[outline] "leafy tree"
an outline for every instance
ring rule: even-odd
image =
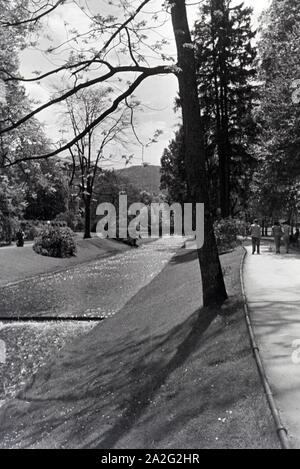
[[[125,177],[120,175],[114,170],[108,170],[102,169],[95,182],[95,198],[97,204],[104,202],[110,202],[116,207],[118,207],[119,197],[120,193],[123,193],[127,195],[128,205],[137,202],[142,201],[144,195],[140,192],[138,188],[133,184]]]
[[[93,229],[95,229],[97,220],[96,211],[98,204],[106,202],[112,203],[115,206],[117,217],[119,213],[119,198],[120,194],[126,194],[128,207],[132,204],[137,202],[141,202],[145,203],[145,198],[143,201],[143,195],[137,187],[129,181],[126,177],[122,176],[115,171],[102,169],[95,180],[94,195],[94,199],[92,205],[91,212],[93,224]]]
[[[168,148],[165,149],[161,158],[161,189],[166,189],[168,192],[168,197],[170,202],[178,202],[182,204],[188,199],[187,188],[187,181],[185,165],[185,158],[184,135],[183,130],[181,127],[175,134],[174,139],[169,144]]]
[[[259,45],[260,65],[259,76],[261,84],[260,95],[260,106],[257,113],[257,120],[260,130],[258,144],[254,147],[258,160],[258,164],[252,187],[252,200],[253,206],[258,208],[261,213],[269,213],[269,216],[277,217],[281,214],[285,216],[291,216],[298,211],[299,195],[300,171],[300,109],[299,102],[296,98],[297,85],[299,77],[300,32],[300,7],[299,2],[292,0],[274,0],[262,19],[261,38]]]
[[[46,162],[33,162],[23,161],[18,167],[6,169],[0,168],[1,213],[2,219],[10,240],[15,225],[22,217],[45,219],[52,218],[53,211],[63,208],[58,202],[57,197],[47,201],[47,196],[55,188],[47,175],[54,163]],[[21,117],[27,115],[31,110],[31,104],[25,92],[23,85],[17,80],[12,80],[8,78],[18,73],[18,52],[28,44],[27,37],[28,32],[33,30],[34,26],[21,23],[14,27],[3,26],[5,16],[9,16],[13,22],[22,22],[22,14],[27,13],[28,1],[20,2],[8,2],[0,1],[2,25],[0,29],[0,59],[1,63],[0,74],[0,129]],[[49,143],[46,138],[41,125],[37,119],[32,119],[23,126],[13,130],[8,134],[1,134],[0,139],[0,167],[6,161],[12,162],[16,159],[26,159],[37,153],[46,151]]]
[[[7,77],[17,73],[19,64],[18,61],[18,52],[24,45],[26,30],[25,26],[19,26],[15,28],[3,27],[0,28],[0,87],[1,91],[0,108],[0,130],[8,125],[13,121],[26,114],[30,111],[29,103],[26,97],[24,89],[17,81],[7,81]],[[13,131],[10,135],[1,134],[0,139],[0,163],[4,163],[5,160],[11,161],[16,153],[20,147],[21,142],[25,137],[27,133],[25,128],[20,132]],[[8,12],[16,18],[21,18],[18,10],[12,6],[13,2],[7,2],[0,0],[0,6],[1,10],[4,14]],[[24,1],[24,6],[28,2]]]
[[[31,162],[27,163],[25,172],[26,176],[24,179],[26,186],[25,200],[27,205],[24,213],[24,219],[52,220],[60,214],[66,212],[69,194],[67,178],[62,169],[62,163],[49,160],[43,160],[40,162]]]
[[[26,206],[24,189],[22,184],[17,181],[12,172],[8,172],[10,173],[5,175],[0,175],[0,243],[4,242],[5,243],[10,244],[14,235],[14,231],[17,227],[18,221],[23,215]]]
[[[120,145],[125,147],[128,142],[126,130],[132,128],[131,115],[136,104],[126,101],[119,111],[108,116],[100,125],[92,127],[87,134],[75,142],[74,146],[69,148],[73,169],[70,184],[77,191],[83,202],[85,213],[85,225],[84,238],[91,238],[91,204],[93,199],[94,187],[95,181],[100,170],[100,166],[103,160],[107,160],[111,157],[107,152],[107,148],[113,142],[115,146]],[[90,125],[104,109],[107,104],[111,92],[110,88],[98,89],[83,90],[66,100],[67,110],[66,114],[67,118],[67,123],[71,127],[73,135],[76,137],[84,131],[86,127]],[[125,154],[122,158],[126,158]]]

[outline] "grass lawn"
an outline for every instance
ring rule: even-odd
[[[214,311],[202,309],[190,320],[189,328],[193,321],[192,330],[185,339],[187,321],[182,324],[182,341],[178,344],[164,341],[164,354],[168,348],[176,348],[177,364],[168,376],[137,425],[117,443],[119,448],[145,447],[150,448],[214,448],[227,449],[250,448],[255,449],[271,448],[280,449],[273,419],[267,402],[252,353],[243,310],[243,301],[240,282],[240,264],[243,253],[243,248],[238,248],[232,252],[221,256],[229,299],[224,309]],[[155,375],[151,381],[155,387]]]
[[[208,447],[233,448],[279,448],[274,422],[270,412],[250,346],[250,342],[245,321],[240,280],[240,264],[243,253],[242,248],[238,248],[234,252],[221,256],[222,266],[225,274],[225,278],[229,299],[223,314],[218,315],[205,334],[201,349],[194,357],[195,365],[201,366],[205,378],[199,388],[210,390],[207,394],[203,407],[203,417],[206,421]]]
[[[243,249],[239,248],[221,257],[228,291],[230,296],[226,308],[213,310],[199,309],[200,295],[199,269],[196,253],[192,251],[178,253],[160,274],[125,305],[120,312],[64,348],[54,360],[41,369],[15,400],[0,409],[0,439],[5,447],[109,448],[185,448],[190,449],[213,448],[280,448],[275,428],[252,353],[244,316],[239,271]]]
[[[15,246],[4,248],[0,248],[0,287],[10,283],[18,281],[28,277],[52,272],[86,262],[122,251],[129,249],[126,245],[114,241],[95,238],[86,240],[80,239],[77,240],[77,254],[75,257],[63,259],[43,256],[39,255],[32,250],[32,245],[25,245],[22,249]]]

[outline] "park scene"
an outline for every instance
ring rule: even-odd
[[[285,449],[300,449],[300,120],[300,2],[296,0],[0,0],[0,449],[91,449],[116,451],[115,456],[126,450]]]

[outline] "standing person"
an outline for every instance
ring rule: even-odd
[[[260,254],[260,250],[261,232],[261,228],[259,224],[257,219],[256,218],[250,228],[250,234],[252,238],[252,254],[254,255],[257,249],[257,254]]]
[[[21,227],[17,232],[16,234],[17,242],[17,247],[22,247],[24,246],[24,242],[25,234]]]
[[[280,254],[281,239],[283,235],[283,232],[279,222],[277,221],[275,221],[273,226],[272,229],[272,234],[274,238],[276,253],[276,254]]]
[[[282,226],[283,234],[283,241],[286,249],[286,253],[289,253],[290,237],[290,233],[291,229],[289,221],[285,221]]]
[[[297,226],[294,236],[294,243],[296,247],[298,247],[299,233],[299,229]]]

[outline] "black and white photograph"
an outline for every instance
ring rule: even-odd
[[[84,462],[132,467],[142,464],[203,464],[202,450],[300,449],[300,0],[0,0],[0,450],[84,450]]]

